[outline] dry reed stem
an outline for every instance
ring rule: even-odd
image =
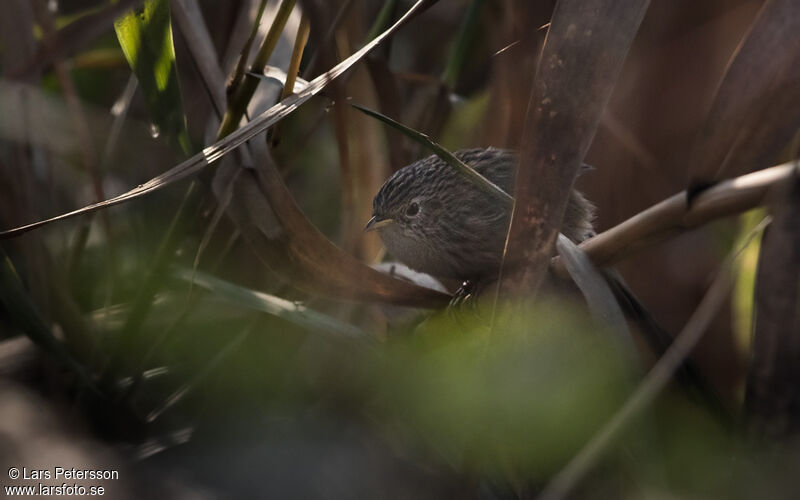
[[[764,204],[775,187],[788,179],[798,169],[796,161],[783,164],[720,182],[699,194],[689,203],[686,190],[674,195],[584,242],[579,245],[597,266],[609,266],[645,247],[662,241],[672,235],[686,231],[720,218],[740,213]],[[553,269],[561,276],[568,276],[562,262],[557,256],[552,262]]]

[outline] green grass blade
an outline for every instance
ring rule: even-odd
[[[175,269],[172,274],[177,278],[212,292],[234,304],[267,313],[284,319],[305,328],[326,332],[350,338],[357,338],[368,339],[368,335],[354,326],[322,313],[309,309],[302,305],[282,298],[239,286],[199,271],[193,272],[188,269]]]
[[[184,116],[175,58],[168,0],[148,0],[138,10],[129,12],[114,23],[118,40],[128,62],[137,77],[154,124],[162,134],[188,154],[191,149]]]

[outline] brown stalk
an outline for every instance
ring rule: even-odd
[[[53,48],[56,33],[52,16],[43,0],[37,0],[33,3],[37,19],[43,30],[42,48],[53,53],[53,67],[57,80],[62,88],[72,121],[79,141],[82,161],[91,178],[95,196],[97,201],[105,199],[102,184],[102,179],[99,174],[97,156],[92,142],[87,119],[78,97],[74,84],[66,66],[58,54]],[[108,223],[106,218],[103,223]]]
[[[347,96],[350,95],[348,81],[341,80],[332,85],[332,95],[334,102],[341,103],[334,106],[332,110],[333,130],[336,138],[339,161],[341,196],[341,219],[342,217],[340,243],[345,251],[359,257],[363,257],[358,244],[361,239],[361,229],[355,222],[358,218],[358,182],[362,176],[363,172],[357,158],[357,150],[360,146],[360,141],[351,143],[350,138],[352,120],[347,106],[341,104],[347,101]],[[335,52],[337,61],[342,59],[350,50],[347,34],[347,26],[345,25],[334,33]]]
[[[794,0],[767,0],[734,54],[716,92],[716,96],[703,128],[697,136],[688,167],[694,184],[701,184],[763,168],[774,162],[800,126],[800,36],[800,3]]]
[[[305,48],[308,40],[310,29],[309,18],[307,12],[302,12],[301,19],[297,32],[283,88],[281,92],[281,101],[294,93],[294,88]],[[270,132],[270,142],[273,147],[277,146],[280,142],[280,124],[276,124]]]
[[[250,34],[247,39],[242,48],[232,76],[228,84],[227,90],[229,94],[235,92],[239,87],[245,75],[245,71],[252,47],[259,30],[260,24],[267,1],[261,0],[256,16],[252,24]]]
[[[522,142],[516,190],[516,201],[509,230],[499,288],[502,293],[514,296],[535,295],[546,273],[555,245],[573,183],[598,126],[599,120],[613,89],[625,58],[650,0],[562,0],[557,4],[538,67],[530,98]]]
[[[753,438],[777,441],[796,434],[800,427],[800,313],[800,234],[797,229],[800,218],[800,171],[795,170],[793,179],[785,183],[786,189],[775,199],[771,209],[774,221],[762,240],[755,287],[754,307],[755,311],[752,344],[752,355],[749,365],[745,398],[745,412],[748,418],[748,430]]]
[[[389,116],[402,117],[401,109],[402,103],[401,94],[397,84],[397,74],[390,69],[386,60],[377,56],[367,60],[367,66],[380,111]],[[389,151],[390,163],[393,171],[413,162],[412,152],[407,142],[401,137],[396,134],[386,134],[386,140]]]

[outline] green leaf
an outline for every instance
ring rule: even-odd
[[[166,135],[167,139],[188,154],[190,150],[190,146],[181,97],[174,52],[169,5],[168,0],[147,0],[142,7],[127,14],[115,21],[115,28],[119,42],[129,64],[137,77],[154,123],[160,133]]]

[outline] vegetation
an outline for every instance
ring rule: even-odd
[[[10,444],[0,448],[0,466],[123,470],[120,481],[102,481],[113,498],[209,496],[223,498],[788,498],[796,496],[800,443],[800,171],[796,163],[800,113],[800,5],[794,0],[653,1],[645,0],[443,0],[439,1],[207,0],[6,0],[0,7],[0,252],[0,431]],[[501,203],[515,205],[499,282],[463,303],[449,304],[459,285],[412,273],[386,255],[376,235],[361,230],[372,214],[372,198],[393,170],[435,153]],[[450,153],[458,148],[492,146],[520,150],[517,192],[504,193]],[[598,235],[576,246],[558,234],[573,185],[598,207]],[[614,265],[651,312],[643,312],[620,298]],[[668,332],[671,346],[654,349],[643,340],[650,328]],[[34,482],[2,478],[3,487]],[[58,450],[72,449],[69,464]]]

